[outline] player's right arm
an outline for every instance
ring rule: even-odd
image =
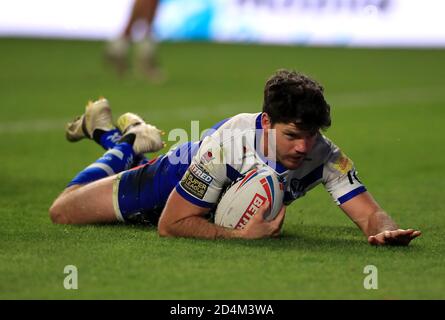
[[[230,238],[240,238],[253,239],[273,236],[279,233],[284,212],[272,221],[265,221],[264,216],[267,207],[261,208],[243,229],[232,229],[223,227],[210,222],[204,217],[217,202],[223,189],[230,181],[227,171],[230,157],[226,156],[225,149],[218,136],[214,135],[203,140],[189,167],[176,187],[170,194],[160,218],[158,228],[160,236],[183,237],[191,237],[207,239]]]
[[[227,238],[241,238],[240,230],[233,230],[224,228],[208,222],[203,216],[211,209],[198,206],[190,202],[184,198],[175,190],[173,190],[168,199],[160,218],[158,225],[158,231],[160,236],[179,237],[192,237],[208,239]]]
[[[160,236],[171,237],[189,237],[207,239],[216,239],[220,238],[227,239],[234,238],[255,239],[278,236],[284,219],[285,210],[284,206],[276,218],[271,221],[266,221],[263,214],[267,211],[268,204],[263,205],[243,229],[232,229],[219,226],[208,221],[204,216],[210,209],[195,205],[184,198],[174,189],[168,199],[159,221],[158,230]]]

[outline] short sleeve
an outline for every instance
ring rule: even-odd
[[[340,205],[360,194],[367,190],[358,177],[357,172],[351,159],[346,156],[338,147],[334,147],[330,156],[324,166],[323,175],[323,184],[335,202]]]

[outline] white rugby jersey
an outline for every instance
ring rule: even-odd
[[[234,181],[241,177],[245,173],[255,168],[259,169],[268,166],[274,170],[283,183],[285,188],[284,203],[287,205],[306,194],[310,190],[321,183],[332,197],[335,202],[339,205],[367,190],[358,178],[353,163],[339,148],[323,135],[319,135],[312,150],[307,155],[305,160],[300,167],[294,170],[288,170],[280,164],[265,158],[260,150],[261,124],[261,113],[243,113],[222,121],[215,126],[213,132],[209,132],[201,142],[198,150],[194,156],[188,169],[176,187],[177,192],[189,201],[201,207],[213,207],[217,202],[223,190]]]

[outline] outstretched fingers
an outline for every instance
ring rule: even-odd
[[[375,235],[368,237],[368,242],[372,245],[408,245],[410,241],[417,237],[421,235],[421,231],[410,229],[405,230],[401,229],[396,229],[398,230],[385,231]]]

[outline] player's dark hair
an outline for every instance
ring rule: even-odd
[[[264,90],[264,94],[263,111],[269,115],[272,125],[278,123],[296,123],[298,127],[304,130],[312,131],[321,129],[325,130],[331,125],[330,108],[329,104],[325,100],[323,94],[323,87],[313,80],[303,74],[288,70],[280,69],[272,76],[267,81]]]

